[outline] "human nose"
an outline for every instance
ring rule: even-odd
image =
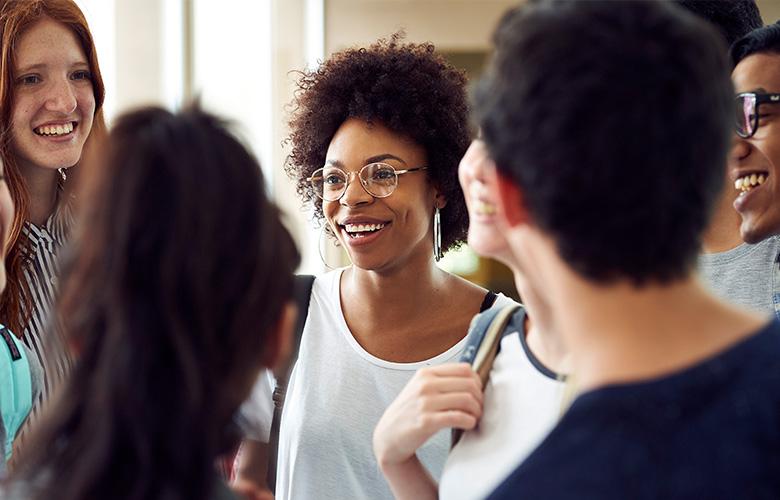
[[[68,114],[74,112],[77,106],[77,99],[70,82],[67,78],[65,79],[58,79],[53,83],[47,96],[45,105],[47,110]]]
[[[746,159],[749,155],[752,147],[748,140],[738,136],[735,134],[732,140],[732,144],[728,158],[730,163],[738,163]]]
[[[342,205],[351,207],[367,203],[373,200],[373,196],[368,193],[363,184],[358,172],[348,172],[345,190],[339,201]]]

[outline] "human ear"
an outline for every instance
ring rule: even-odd
[[[525,204],[522,190],[515,182],[503,173],[498,172],[498,179],[497,179],[499,211],[508,227],[515,227],[520,225],[529,223],[531,219]]]

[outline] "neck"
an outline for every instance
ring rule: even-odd
[[[396,321],[399,314],[410,314],[414,311],[418,311],[429,304],[431,299],[440,296],[444,290],[447,273],[438,268],[432,257],[408,262],[404,265],[395,267],[391,270],[376,271],[363,269],[353,266],[345,270],[341,280],[342,303],[346,306],[348,304],[358,304],[366,306],[364,313],[380,321]]]
[[[536,358],[548,368],[558,374],[567,374],[571,373],[571,366],[572,360],[569,352],[559,335],[552,334],[551,332],[543,332],[538,328],[529,315],[526,318],[526,342],[529,348]]]
[[[27,220],[37,225],[43,225],[56,208],[57,198],[57,189],[60,173],[56,170],[27,165],[20,164],[20,172],[25,181],[29,197],[29,204]]]
[[[740,232],[741,217],[733,207],[734,194],[729,184],[724,189],[716,206],[710,224],[703,235],[702,244],[702,249],[704,253],[718,253],[727,251],[737,247],[743,243]]]
[[[561,294],[553,307],[555,317],[571,353],[574,370],[581,390],[594,389],[608,384],[637,382],[657,378],[691,366],[718,353],[761,327],[763,319],[731,308],[713,298],[691,277],[669,285],[650,285],[638,289],[629,284],[597,286],[580,279],[567,284],[568,291]]]

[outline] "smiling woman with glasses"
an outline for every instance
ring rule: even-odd
[[[286,167],[305,203],[313,203],[316,220],[349,254],[352,264],[315,278],[296,363],[289,380],[279,435],[275,494],[280,499],[337,498],[389,499],[393,497],[372,452],[372,433],[384,411],[419,368],[458,360],[465,346],[465,337],[472,316],[492,305],[496,295],[440,269],[436,263],[443,253],[464,241],[469,220],[456,170],[469,142],[465,77],[436,54],[431,44],[403,44],[396,37],[370,46],[337,52],[316,70],[301,77],[291,124],[291,153]],[[243,483],[262,474],[251,468],[268,440],[269,418],[257,417],[239,463],[238,476]],[[449,433],[441,431],[417,452],[422,463],[437,477],[441,472],[449,449]],[[247,414],[269,415],[270,387],[260,384]],[[495,304],[509,301],[503,296]]]

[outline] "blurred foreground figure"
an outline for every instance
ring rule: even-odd
[[[300,257],[279,219],[277,208],[266,199],[264,183],[257,162],[217,118],[193,109],[175,115],[160,109],[145,109],[118,118],[106,145],[88,165],[90,181],[71,258],[66,262],[60,316],[77,364],[61,395],[35,430],[18,466],[5,485],[5,498],[76,500],[109,499],[228,499],[233,495],[217,480],[212,465],[216,455],[231,445],[231,419],[263,366],[271,366],[284,352],[296,309],[290,303],[293,286],[292,273]]]
[[[780,323],[733,308],[712,297],[698,282],[693,271],[702,235],[721,190],[733,119],[733,93],[722,41],[711,27],[670,3],[647,1],[619,2],[539,1],[513,11],[497,30],[495,58],[476,94],[476,109],[485,142],[499,172],[499,203],[510,248],[538,301],[538,309],[568,346],[581,394],[541,444],[489,498],[598,499],[656,498],[673,499],[780,498]]]

